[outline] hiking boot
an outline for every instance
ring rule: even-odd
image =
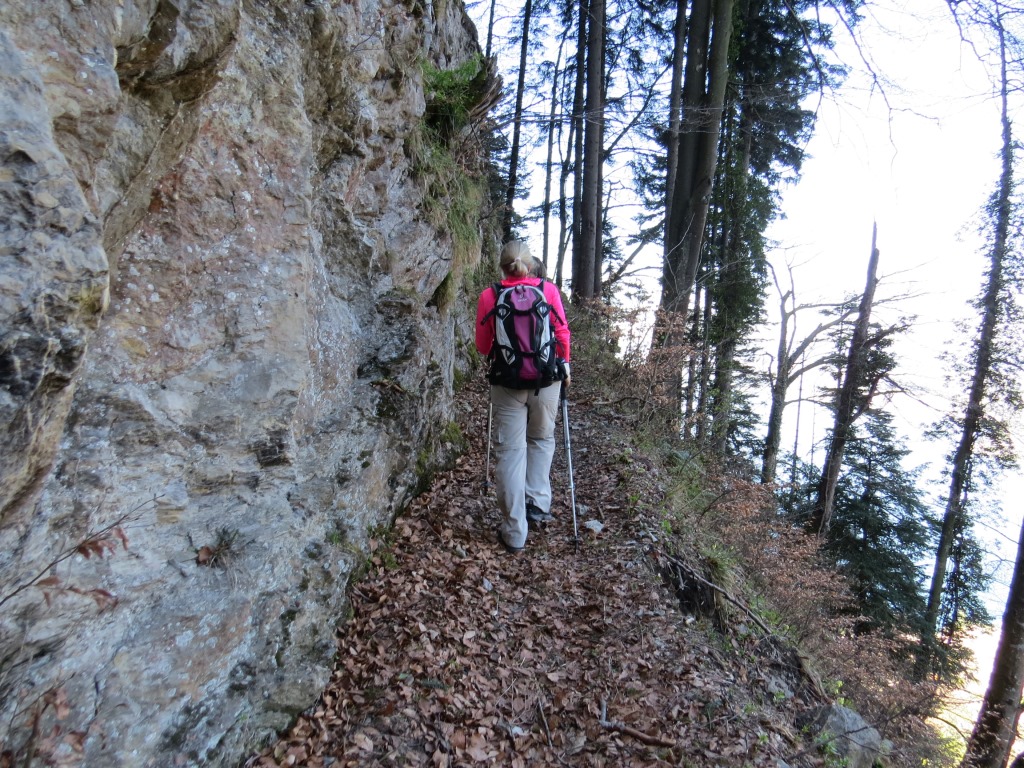
[[[552,521],[555,518],[550,513],[542,510],[531,502],[526,502],[526,517],[528,522],[540,524],[546,524]]]
[[[523,547],[514,547],[507,543],[504,538],[501,531],[500,525],[497,530],[497,538],[498,542],[505,550],[508,554],[516,554],[523,550]]]

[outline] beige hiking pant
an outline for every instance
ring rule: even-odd
[[[550,511],[551,497],[550,470],[555,448],[554,429],[561,388],[557,382],[539,390],[518,390],[492,385],[490,394],[496,431],[495,445],[496,463],[496,491],[499,508],[504,517],[501,527],[502,538],[510,547],[523,547],[527,537],[526,502],[529,501],[544,512]]]

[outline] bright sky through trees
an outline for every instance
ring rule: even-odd
[[[820,105],[818,127],[810,143],[801,181],[784,192],[782,208],[786,216],[768,231],[779,247],[771,256],[777,268],[792,263],[800,302],[836,299],[844,290],[858,290],[864,279],[873,222],[877,222],[883,280],[879,295],[909,292],[917,297],[879,312],[917,315],[918,321],[897,348],[900,380],[915,389],[917,399],[902,396],[892,402],[897,424],[913,448],[912,462],[933,464],[926,477],[935,479],[949,446],[927,443],[918,437],[950,404],[951,391],[945,379],[949,367],[939,359],[943,352],[966,354],[956,322],[966,320],[971,333],[978,319],[969,303],[980,291],[985,263],[975,227],[979,211],[994,187],[998,173],[999,114],[991,79],[971,49],[961,39],[944,3],[917,1],[873,5],[858,32],[860,51],[847,39],[842,39],[837,52],[852,71],[846,85]],[[979,532],[1002,556],[1012,558],[1016,541],[983,528]],[[816,422],[815,440],[821,438],[829,420],[804,409],[801,430],[810,446],[811,418]],[[1003,477],[1000,498],[1019,499],[1024,486],[1019,477]],[[1016,532],[1021,511],[1005,504],[1006,526],[988,520],[995,528]],[[999,617],[1006,591],[996,583],[989,601],[992,613]],[[861,53],[881,79],[884,94],[872,81]],[[944,486],[939,481],[929,491],[940,494]],[[794,414],[788,413],[791,446]]]
[[[897,311],[915,314],[919,320],[897,348],[901,379],[917,390],[919,401],[904,396],[893,402],[896,425],[912,446],[911,462],[930,465],[925,475],[934,512],[941,511],[946,445],[927,442],[919,436],[952,402],[941,353],[966,353],[957,322],[966,320],[971,333],[977,327],[977,314],[968,304],[980,292],[985,262],[976,228],[980,210],[993,190],[998,175],[999,115],[993,80],[970,48],[962,43],[945,3],[917,1],[876,6],[859,31],[863,50],[876,73],[886,76],[885,99],[873,86],[855,47],[844,39],[839,50],[853,71],[843,91],[823,103],[800,183],[785,191],[782,207],[787,216],[769,230],[781,247],[773,256],[776,266],[793,265],[801,301],[832,299],[838,287],[854,289],[864,280],[872,223],[878,221],[883,293],[909,291],[919,296]],[[1002,614],[1024,496],[1024,481],[1019,472],[1005,475],[999,483],[1000,516],[981,520],[976,530],[990,551],[993,568],[1003,560],[985,602],[997,622]],[[978,680],[960,696],[964,708],[946,715],[969,731],[991,666],[999,626],[972,641]],[[809,449],[813,419],[817,441],[823,437],[829,419],[803,409],[801,430]],[[1022,101],[1010,102],[1016,127],[1020,125]],[[1012,430],[1018,447],[1024,440],[1020,418]],[[792,446],[795,413],[790,413],[788,444]]]

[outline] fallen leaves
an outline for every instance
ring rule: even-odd
[[[663,583],[650,557],[660,521],[645,518],[635,500],[664,497],[656,472],[622,471],[614,456],[623,452],[623,440],[613,432],[617,421],[576,403],[572,407],[575,481],[578,504],[598,523],[576,547],[564,456],[559,448],[553,468],[553,521],[542,531],[531,530],[525,551],[510,558],[493,539],[498,519],[493,499],[480,494],[487,415],[480,390],[473,424],[463,425],[472,449],[397,518],[391,536],[372,541],[373,558],[391,557],[394,566],[377,568],[349,590],[354,616],[341,630],[337,669],[318,703],[276,744],[248,761],[247,766],[357,766],[390,765],[448,767],[476,765],[733,766],[776,766],[788,742],[765,730],[762,717],[774,699],[737,684],[746,663],[757,664],[757,639],[747,635],[723,652],[709,651],[709,635],[721,647],[723,637],[679,612],[676,597]],[[799,731],[791,722],[797,710],[790,701],[786,715],[771,710],[786,735]],[[810,756],[792,767],[814,765]]]

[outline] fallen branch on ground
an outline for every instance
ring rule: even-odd
[[[661,555],[678,567],[684,569],[693,578],[697,581],[722,595],[727,600],[739,608],[763,631],[768,635],[775,636],[775,634],[751,608],[732,595],[725,589],[701,577],[694,569],[678,559],[662,551]]]
[[[607,700],[601,699],[601,715],[599,724],[604,728],[630,736],[650,746],[672,747],[676,746],[676,742],[672,740],[659,736],[648,734],[617,721],[610,721],[606,719],[607,709]]]

